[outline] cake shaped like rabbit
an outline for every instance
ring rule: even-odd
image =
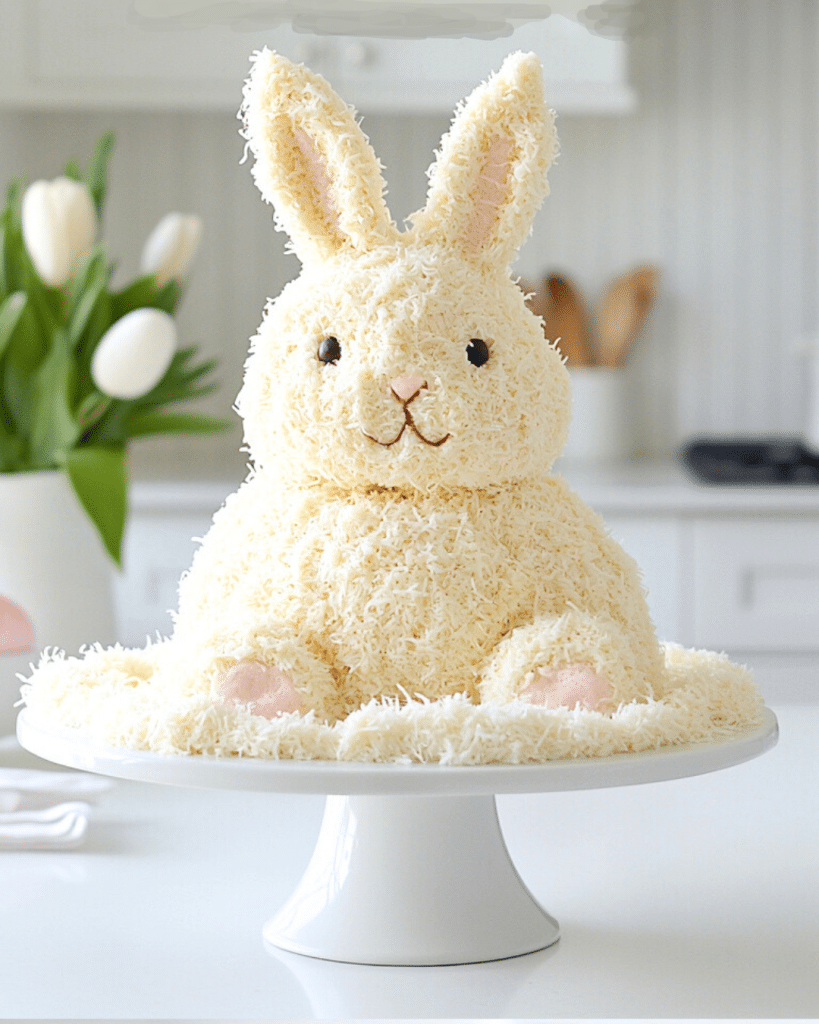
[[[569,381],[558,350],[543,338],[541,321],[528,311],[508,269],[547,190],[547,170],[557,150],[553,121],[543,99],[541,66],[534,55],[514,54],[459,110],[432,169],[427,204],[404,233],[396,228],[385,205],[380,165],[350,110],[322,78],[268,50],[257,55],[242,106],[256,181],[303,264],[302,273],[270,304],[251,351],[238,404],[254,469],[218,515],[182,581],[173,641],[183,671],[218,702],[243,705],[261,716],[314,712],[321,721],[335,722],[373,698],[419,695],[430,700],[465,692],[473,703],[527,702],[610,711],[625,702],[662,695],[665,672],[635,564],[608,536],[601,520],[548,471],[564,444],[570,416]]]
[[[764,704],[749,672],[720,655],[656,641],[636,565],[609,536],[603,523],[550,469],[566,438],[570,409],[568,373],[508,270],[547,190],[546,173],[557,149],[552,117],[544,104],[540,64],[533,55],[515,54],[459,108],[431,171],[427,202],[402,232],[388,216],[380,167],[351,110],[320,77],[268,50],[255,56],[242,110],[257,182],[302,261],[302,273],[269,305],[251,350],[238,403],[253,464],[249,476],[218,512],[181,583],[173,633],[139,649],[94,646],[75,658],[47,649],[21,691],[34,719],[104,745],[173,754],[476,765],[541,763],[558,758],[600,756],[731,737],[762,721]]]

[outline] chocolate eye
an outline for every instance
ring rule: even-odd
[[[320,361],[326,364],[335,364],[341,357],[341,347],[338,339],[334,336],[328,336],[322,340],[319,346],[317,354]]]
[[[470,363],[477,367],[484,365],[489,359],[490,353],[487,344],[481,338],[471,338],[467,347],[466,352]]]

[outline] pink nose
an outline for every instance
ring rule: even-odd
[[[420,390],[426,386],[426,381],[422,377],[415,375],[404,375],[393,379],[389,382],[391,389],[396,396],[403,401],[408,401],[416,395]]]

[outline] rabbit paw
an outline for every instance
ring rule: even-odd
[[[232,667],[222,681],[220,688],[220,697],[223,704],[236,706],[247,705],[251,713],[270,719],[293,712],[303,713],[304,709],[303,701],[287,673],[275,667],[252,661],[244,661]]]
[[[551,710],[563,707],[573,708],[578,705],[583,709],[603,711],[609,703],[614,692],[611,684],[607,677],[596,672],[591,666],[580,663],[572,663],[551,670],[544,674],[538,674],[535,678],[520,694],[520,698],[527,703],[544,707]]]

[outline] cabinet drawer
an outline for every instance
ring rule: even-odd
[[[694,561],[694,644],[711,648],[756,651],[819,651],[819,521],[808,522],[795,517],[702,521],[694,524],[693,547]]]

